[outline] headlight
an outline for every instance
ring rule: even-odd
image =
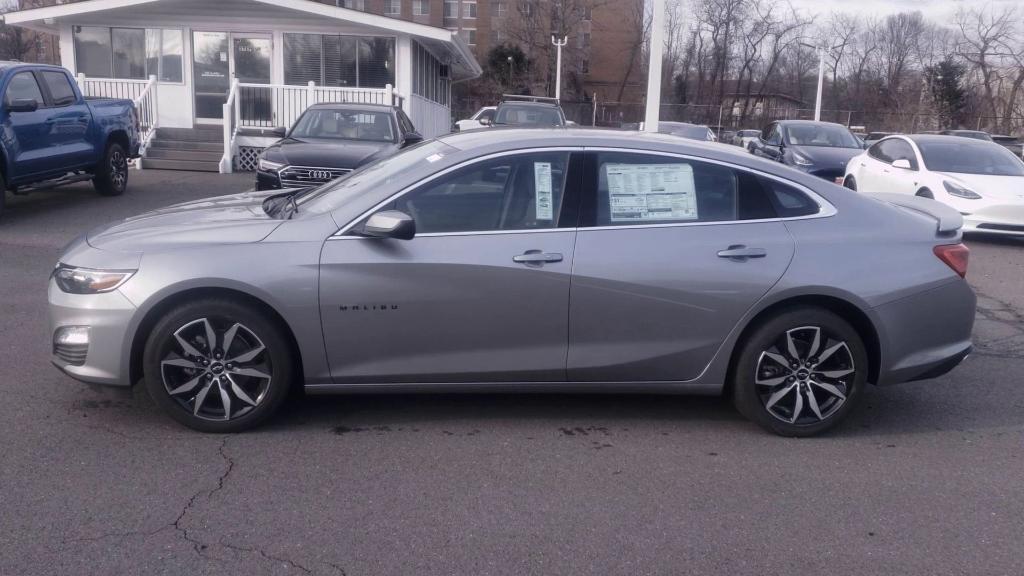
[[[967,199],[981,199],[982,196],[969,189],[949,181],[943,181],[944,187],[949,194],[956,197]]]
[[[258,170],[262,171],[271,172],[275,172],[285,166],[283,163],[278,163],[267,160],[261,157],[258,161]]]
[[[799,153],[794,151],[792,153],[792,157],[795,164],[802,166],[810,166],[814,163],[808,158],[804,156]]]
[[[80,268],[59,264],[54,271],[53,276],[58,286],[62,291],[73,294],[92,294],[109,292],[119,287],[131,277],[135,272],[134,270],[100,270],[84,268]]]

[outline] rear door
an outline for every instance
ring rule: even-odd
[[[570,381],[686,381],[698,377],[742,315],[780,279],[793,257],[794,243],[769,196],[774,186],[787,187],[778,181],[724,165],[677,156],[617,151],[592,151],[588,153],[580,227],[577,238],[570,303],[568,374]],[[817,205],[800,207],[807,197],[799,193],[787,202],[807,214],[817,210]]]
[[[556,382],[564,382],[568,335],[569,291],[576,231],[578,176],[582,154],[562,149],[505,154],[475,161],[441,174],[378,209],[402,210],[413,217],[418,231],[412,241],[359,237],[357,223],[352,233],[327,240],[322,253],[320,294],[322,326],[333,377],[337,383]]]
[[[64,71],[50,70],[41,70],[36,73],[41,87],[48,97],[47,102],[49,133],[50,149],[55,163],[70,169],[92,164],[97,156],[96,151],[89,138],[89,128],[92,117],[90,109],[83,98],[79,98],[71,85],[68,75]]]

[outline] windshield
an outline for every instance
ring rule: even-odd
[[[378,142],[395,142],[395,137],[391,114],[387,112],[353,110],[309,109],[300,117],[289,136],[295,138],[316,138],[358,140]]]
[[[564,124],[561,114],[558,108],[546,106],[513,105],[503,105],[497,110],[495,124],[508,125],[535,126],[560,126]]]
[[[428,165],[445,155],[455,152],[455,148],[436,140],[431,140],[404,149],[396,154],[367,164],[339,179],[334,180],[318,187],[302,191],[297,198],[297,204],[303,211],[307,210],[317,213],[331,211],[346,203],[356,196],[405,176],[411,171],[424,169]]]
[[[742,137],[755,137],[760,135],[760,131],[758,130],[743,130],[738,134]]]
[[[998,145],[969,139],[959,140],[949,139],[945,141],[937,141],[917,142],[927,169],[934,171],[968,174],[1006,176],[1024,176],[1024,163],[1006,149]]]
[[[784,127],[786,138],[788,145],[847,148],[861,148],[860,144],[850,131],[842,126],[826,124],[798,124]]]

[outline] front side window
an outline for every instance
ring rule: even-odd
[[[735,221],[776,218],[780,215],[779,205],[785,205],[792,215],[808,209],[804,201],[810,201],[803,194],[780,184],[777,191],[772,180],[734,168],[711,163],[666,156],[616,152],[601,152],[597,155],[596,197],[588,199],[584,213],[584,223],[595,226],[612,226]]]
[[[66,75],[62,72],[50,71],[42,71],[41,74],[43,80],[46,84],[51,96],[54,106],[65,106],[74,103],[76,99],[74,91]]]
[[[17,100],[34,100],[40,108],[44,102],[40,89],[34,76],[31,72],[26,71],[15,74],[8,83],[4,98],[5,103],[8,105]]]
[[[385,112],[350,110],[310,109],[305,112],[296,123],[289,136],[293,138],[311,138],[356,140],[380,142],[392,142],[396,140],[390,114]]]
[[[912,169],[917,171],[918,165],[916,156],[910,144],[903,140],[898,138],[885,140],[887,154],[893,161],[901,159],[908,160]]]
[[[403,196],[395,202],[394,209],[403,211],[414,217],[417,233],[445,233],[556,228],[558,225],[568,166],[568,152],[539,152],[501,157],[476,163],[441,177]]]
[[[888,156],[885,144],[886,141],[879,141],[872,145],[868,150],[868,155],[881,162],[887,163],[891,163],[893,159]]]

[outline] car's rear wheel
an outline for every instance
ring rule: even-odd
[[[204,299],[176,307],[163,316],[155,326],[144,350],[143,367],[147,390],[156,403],[175,420],[191,428],[206,432],[238,432],[260,424],[277,412],[294,380],[293,353],[278,325],[255,307],[222,299]]]
[[[113,142],[108,145],[103,158],[97,168],[93,180],[94,187],[99,194],[106,196],[117,196],[123,194],[127,188],[128,174],[128,159],[125,150],[117,142]]]
[[[851,175],[845,178],[843,184],[844,187],[851,190],[856,191],[857,187],[855,178]]]
[[[735,405],[742,414],[767,429],[784,436],[811,436],[827,430],[842,420],[850,411],[866,384],[868,371],[868,358],[862,339],[850,324],[834,313],[817,307],[802,307],[784,311],[759,324],[744,341],[733,369],[733,396]]]

